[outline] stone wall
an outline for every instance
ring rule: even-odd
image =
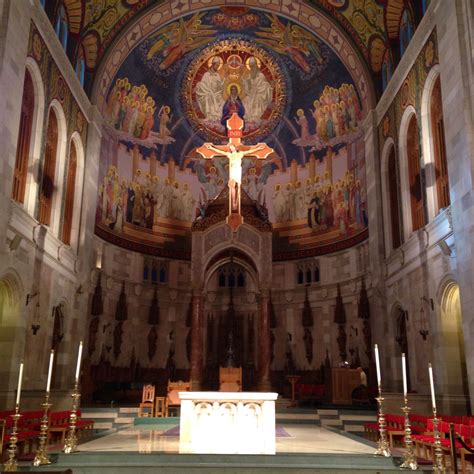
[[[85,95],[44,11],[37,2],[7,0],[2,2],[0,46],[0,87],[2,91],[0,102],[3,112],[0,117],[0,134],[2,141],[2,165],[0,171],[0,282],[2,303],[0,353],[0,407],[12,406],[20,359],[25,361],[24,391],[23,406],[28,408],[44,389],[53,328],[53,308],[61,303],[64,317],[60,332],[63,336],[60,343],[55,380],[55,404],[65,398],[67,390],[71,390],[79,340],[85,336],[85,315],[87,311],[91,256],[89,243],[92,237],[95,200],[89,198],[97,194],[98,127],[99,120]],[[25,69],[31,66],[34,57],[28,57],[29,43],[32,51],[34,34],[42,43],[42,54],[49,58],[47,67],[37,69],[43,73],[43,81],[37,81],[37,77],[32,73],[38,103],[43,102],[41,111],[45,114],[53,97],[51,91],[61,83],[61,95],[70,104],[64,109],[69,141],[75,131],[79,115],[83,123],[79,135],[82,140],[84,164],[78,168],[83,184],[74,212],[78,213],[74,247],[64,245],[59,238],[59,224],[50,228],[39,225],[35,216],[39,175],[43,153],[44,139],[41,114],[35,122],[30,156],[28,190],[33,190],[23,204],[11,201],[12,177],[15,160]],[[48,82],[53,69],[57,80]],[[66,165],[67,153],[58,158]],[[40,326],[34,335],[31,325]]]

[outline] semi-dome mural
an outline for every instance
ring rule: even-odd
[[[205,160],[195,150],[205,142],[227,143],[226,119],[234,112],[244,119],[243,143],[249,145],[263,141],[275,150],[265,161],[246,156],[242,164],[242,189],[268,217],[273,227],[273,250],[275,259],[288,259],[325,253],[351,246],[367,237],[367,210],[365,186],[365,159],[361,125],[369,99],[364,80],[365,71],[340,51],[302,25],[275,13],[247,7],[222,7],[192,13],[155,26],[119,60],[111,58],[112,68],[103,73],[97,100],[106,120],[100,162],[100,185],[96,218],[96,233],[101,237],[123,247],[146,253],[189,259],[192,223],[205,217],[207,206],[227,186],[228,166],[226,156]]]

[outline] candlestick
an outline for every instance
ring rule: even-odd
[[[441,438],[439,430],[439,424],[440,420],[437,417],[437,410],[435,406],[433,406],[433,417],[434,435],[435,441],[434,445],[435,447],[434,452],[435,456],[433,468],[433,472],[440,474],[444,474],[446,471],[444,464],[444,459],[443,452],[441,444]],[[431,363],[429,367],[431,370]],[[432,379],[432,373],[431,376]]]
[[[379,353],[378,346],[379,345],[375,344],[375,351],[376,367],[377,379],[377,383],[380,388],[381,385],[381,375],[380,366]]]
[[[18,385],[16,397],[16,405],[18,406],[20,402],[21,389],[22,383],[23,371],[24,367],[24,363],[22,362],[21,361],[20,365],[18,383]]]
[[[406,400],[407,396],[407,384],[406,365],[406,360],[405,353],[402,353],[402,367],[403,381],[403,385],[404,397]]]
[[[76,384],[78,382],[79,378],[80,369],[81,363],[82,350],[83,346],[83,342],[81,341],[80,341],[78,354],[76,370],[75,377]]]
[[[38,449],[35,457],[32,463],[34,466],[47,465],[52,463],[48,455],[48,443],[47,445],[49,426],[49,418],[48,413],[52,405],[49,402],[49,390],[47,389],[45,396],[45,400],[42,406],[44,408],[44,412],[43,416],[41,420],[40,428],[39,443]],[[50,364],[50,368],[51,366],[52,357],[54,351],[51,351]]]
[[[404,401],[404,407],[401,408],[405,415],[405,419],[404,428],[405,434],[404,441],[406,450],[403,456],[403,461],[399,468],[404,468],[414,470],[418,469],[416,458],[414,451],[414,447],[411,435],[411,427],[409,417],[410,407],[408,407],[408,400],[405,394]],[[403,355],[403,362],[405,361],[404,354]]]
[[[378,412],[379,434],[379,439],[377,444],[377,448],[374,454],[387,457],[391,457],[391,451],[387,440],[386,431],[386,422],[385,417],[383,411],[383,406],[382,406],[384,398],[382,396],[381,386],[379,382],[378,391],[378,396],[376,399],[378,403],[379,410]]]
[[[4,471],[9,472],[13,472],[18,470],[18,465],[17,461],[16,456],[18,437],[18,422],[21,416],[19,412],[19,406],[17,403],[15,406],[15,413],[11,416],[13,420],[13,425],[11,434],[10,439],[10,443],[8,451],[9,459],[5,462],[4,467]],[[20,386],[21,384],[21,378],[20,380]],[[20,365],[23,366],[23,363]],[[22,376],[22,369],[21,374]]]
[[[432,405],[433,409],[436,409],[436,403],[434,385],[433,372],[431,363],[429,363],[429,371],[430,387],[431,391]]]
[[[49,365],[48,372],[47,384],[46,388],[46,392],[50,393],[50,389],[52,374],[53,365],[54,355],[54,350],[51,350],[50,355]]]
[[[77,411],[79,407],[79,402],[81,395],[79,390],[77,378],[76,380],[75,387],[71,396],[73,400],[69,420],[69,428],[68,432],[63,449],[63,453],[69,454],[77,451],[77,438],[76,431],[77,415]]]

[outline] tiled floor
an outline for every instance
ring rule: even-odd
[[[160,424],[158,425],[146,425],[134,426],[85,443],[80,445],[80,449],[82,453],[113,452],[121,451],[126,452],[153,453],[180,453],[179,437],[176,433],[176,424]],[[322,427],[308,424],[286,424],[278,424],[281,432],[286,432],[287,436],[276,436],[276,448],[277,454],[284,453],[309,453],[372,454],[375,449],[362,441],[360,442]]]

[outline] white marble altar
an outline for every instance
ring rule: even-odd
[[[207,454],[225,453],[230,454],[275,454],[275,401],[278,397],[278,393],[230,392],[179,392],[181,401],[180,426],[180,451]]]

